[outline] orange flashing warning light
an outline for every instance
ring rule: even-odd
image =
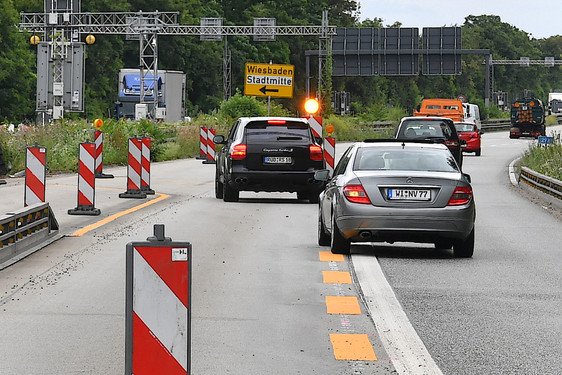
[[[328,136],[332,136],[333,131],[334,133],[335,128],[332,124],[328,124],[325,129],[328,135]]]
[[[311,115],[312,115],[316,114],[319,110],[320,109],[320,105],[318,100],[314,98],[310,98],[305,101],[304,108],[307,113]]]
[[[98,118],[94,121],[94,125],[96,128],[96,129],[100,130],[103,124],[103,120],[102,120]]]

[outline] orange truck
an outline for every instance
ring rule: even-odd
[[[464,117],[463,106],[461,101],[456,99],[423,99],[419,110],[414,111],[414,116],[436,116],[449,118],[456,122],[460,122],[464,121]]]

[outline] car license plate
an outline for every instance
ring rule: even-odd
[[[431,199],[430,190],[426,189],[388,189],[388,198],[392,200],[406,200],[427,201]]]
[[[265,163],[270,164],[288,164],[292,163],[292,157],[268,156],[270,157],[265,157]]]

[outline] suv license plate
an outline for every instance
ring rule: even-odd
[[[270,157],[265,157],[265,163],[268,164],[288,164],[292,163],[292,157],[284,157],[272,156],[268,156]]]
[[[429,201],[431,198],[430,190],[426,189],[423,190],[419,189],[388,189],[388,198],[392,200],[408,200],[425,201]]]

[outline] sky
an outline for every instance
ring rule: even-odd
[[[562,0],[544,0],[540,1],[526,0],[466,0],[462,1],[454,0],[357,0],[360,6],[360,20],[382,18],[384,27],[390,25],[397,21],[401,22],[403,27],[434,27],[463,25],[465,17],[469,15],[495,15],[500,16],[502,21],[528,33],[534,38],[546,38],[556,35],[562,35]]]

